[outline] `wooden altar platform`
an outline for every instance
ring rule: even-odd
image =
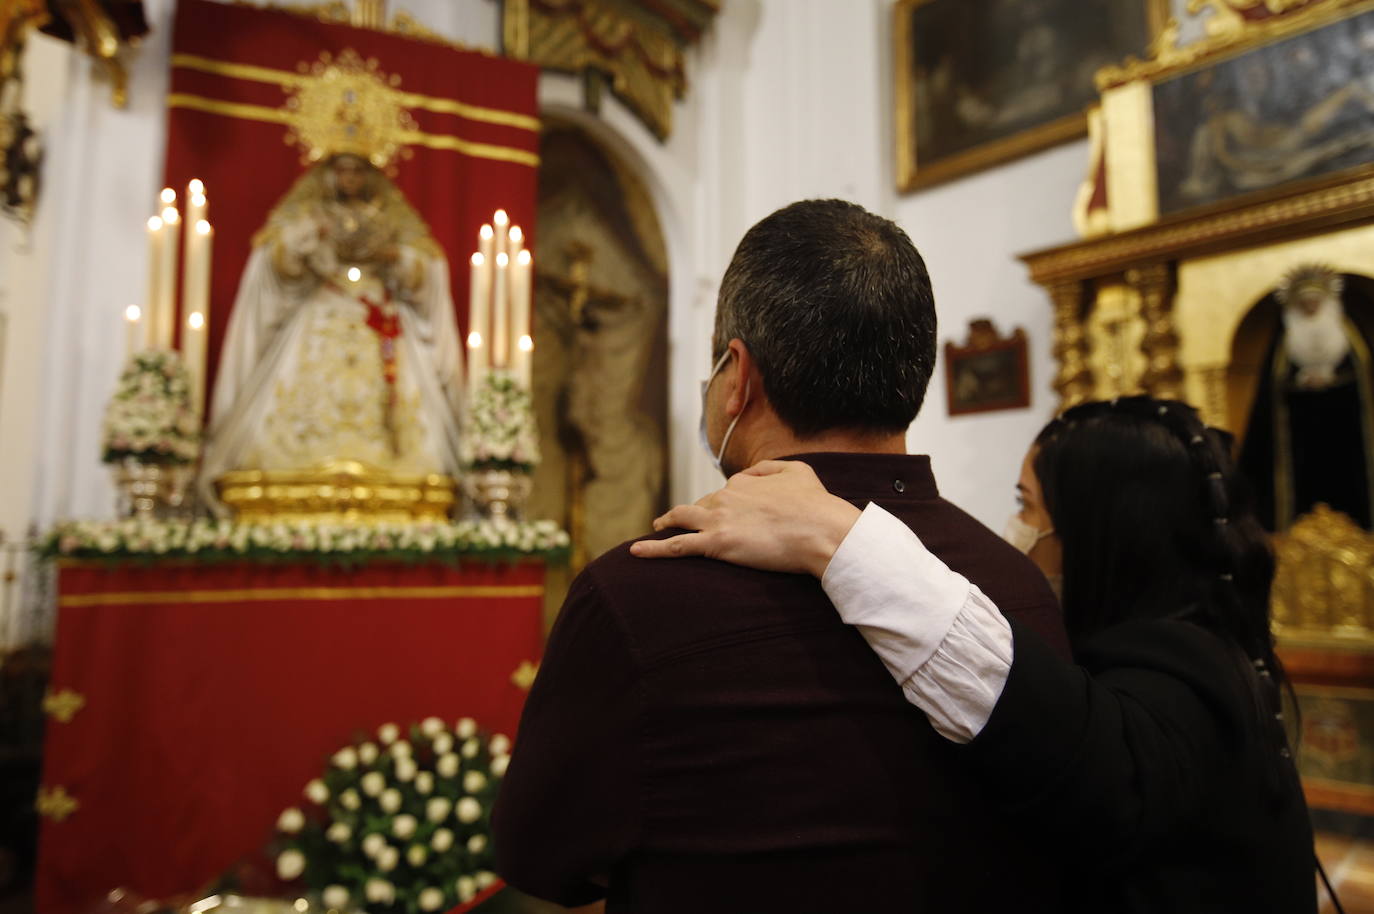
[[[43,815],[35,905],[40,914],[83,914],[117,886],[154,899],[200,891],[231,867],[265,848],[281,809],[302,802],[301,791],[336,749],[389,721],[404,726],[427,717],[472,717],[486,730],[513,735],[541,645],[542,564],[375,565],[353,570],[282,564],[199,565],[184,561],[138,566],[64,562],[59,573],[58,617],[40,806]]]

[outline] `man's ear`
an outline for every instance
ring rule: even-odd
[[[733,418],[743,412],[748,403],[762,396],[761,377],[758,373],[757,366],[747,346],[742,340],[735,338],[730,341],[727,348],[734,353],[735,371],[731,373],[729,391],[724,407],[726,414]]]

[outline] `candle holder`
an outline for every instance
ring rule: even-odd
[[[523,519],[525,507],[532,490],[532,481],[528,473],[501,469],[488,469],[471,471],[463,480],[463,487],[476,514],[482,518],[518,520]]]
[[[112,465],[117,494],[117,511],[119,515],[144,520],[182,516],[189,506],[186,496],[191,476],[191,467],[187,465],[145,462],[132,457],[126,457]]]

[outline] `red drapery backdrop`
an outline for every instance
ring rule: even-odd
[[[374,566],[352,572],[308,566],[200,566],[184,563],[122,568],[70,566],[60,574],[58,624],[50,694],[79,696],[80,708],[66,720],[53,715],[46,732],[43,787],[76,801],[67,814],[43,819],[36,897],[39,914],[84,914],[117,886],[154,899],[196,893],[239,861],[253,858],[271,840],[277,815],[287,806],[304,805],[302,787],[322,772],[330,753],[388,721],[404,726],[432,715],[449,722],[468,715],[490,731],[514,735],[527,684],[513,674],[540,659],[543,565]]]
[[[290,82],[327,53],[336,58],[350,49],[376,66],[391,81],[414,124],[405,156],[396,157],[392,179],[424,219],[447,256],[460,331],[466,335],[469,256],[476,249],[478,229],[501,207],[525,230],[532,249],[537,187],[537,67],[393,34],[325,22],[305,16],[198,0],[182,0],[176,7],[165,180],[184,199],[185,185],[195,177],[205,182],[215,236],[212,266],[207,392],[213,390],[221,343],[252,240],[275,204],[305,170],[300,149],[288,141]]]

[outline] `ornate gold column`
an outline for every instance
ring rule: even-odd
[[[1093,383],[1092,373],[1086,359],[1087,351],[1083,315],[1085,284],[1079,280],[1064,280],[1051,283],[1048,287],[1054,305],[1055,323],[1053,353],[1058,363],[1059,369],[1053,382],[1053,389],[1059,394],[1061,411],[1091,398]]]
[[[1142,315],[1146,323],[1146,334],[1141,346],[1146,358],[1146,369],[1140,384],[1150,396],[1171,399],[1183,399],[1183,373],[1178,360],[1179,340],[1172,318],[1172,289],[1171,272],[1167,264],[1158,263],[1127,269],[1126,281],[1140,297]]]

